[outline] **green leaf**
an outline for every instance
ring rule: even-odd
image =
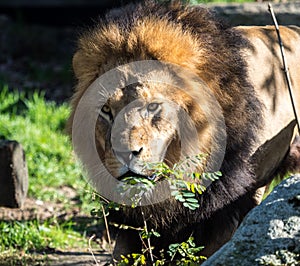
[[[182,257],[185,257],[186,256],[185,252],[181,249],[179,247],[178,251]]]
[[[223,176],[222,175],[221,171],[217,171],[213,174],[219,177]]]
[[[141,255],[140,260],[141,265],[146,265],[146,257],[143,255]]]
[[[194,203],[184,202],[183,205],[188,208],[192,210],[195,210],[200,207],[200,205],[196,203]]]
[[[180,194],[179,193],[176,197],[175,195],[175,199],[181,202],[185,202],[185,198],[182,198],[184,197]]]
[[[195,197],[195,194],[191,192],[187,191],[182,191],[183,196],[187,198],[188,197]]]
[[[190,191],[191,189],[191,183],[189,182],[184,182],[185,184],[186,189]]]
[[[171,196],[175,197],[179,194],[181,193],[177,190],[173,190],[171,193]]]
[[[198,203],[198,200],[195,198],[187,198],[186,201],[192,203]]]
[[[152,229],[153,230],[151,230],[154,236],[156,237],[160,237],[161,235],[157,232]]]
[[[192,182],[190,189],[192,193],[196,193],[195,186],[194,182],[193,184]]]
[[[205,187],[199,184],[197,184],[196,187],[197,192],[200,194],[201,194],[207,189]]]
[[[180,188],[186,188],[186,182],[182,180],[175,180],[176,184],[177,187]]]
[[[201,178],[201,174],[196,172],[197,173],[193,173],[193,178],[196,179],[200,179]]]
[[[175,244],[170,244],[169,246],[169,250],[172,251],[176,251],[176,249],[181,245],[178,243],[173,243]]]

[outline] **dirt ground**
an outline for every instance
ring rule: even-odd
[[[67,194],[65,194],[70,200],[70,206],[67,208],[62,204],[50,202],[45,202],[31,198],[27,198],[22,209],[15,209],[0,207],[0,221],[28,221],[35,220],[44,221],[56,217],[56,220],[60,222],[67,221],[72,221],[77,224],[81,224],[82,226],[86,226],[86,233],[88,237],[94,235],[100,240],[103,229],[102,225],[100,223],[95,225],[94,218],[80,212],[79,207],[72,203],[72,196],[76,193],[69,188],[65,187],[61,189]],[[54,250],[50,249],[43,252],[43,254],[36,254],[37,256],[42,255],[46,256],[46,265],[56,266],[75,265],[105,265],[110,258],[110,255],[102,250],[100,242],[99,245],[99,249],[91,252],[88,247],[88,239],[87,242],[87,249],[65,250]],[[33,265],[39,265],[38,263]]]
[[[86,227],[86,233],[88,237],[94,235],[100,240],[103,229],[102,225],[100,223],[95,225],[95,218],[82,213],[77,205],[72,203],[72,196],[76,192],[66,186],[60,189],[65,192],[66,197],[70,199],[70,206],[67,208],[62,204],[50,202],[45,202],[31,198],[27,198],[22,209],[15,209],[0,207],[0,221],[28,221],[35,220],[44,221],[55,217],[57,221],[61,222],[66,221],[71,221]],[[100,249],[101,243],[99,243],[99,250],[94,250],[91,252],[88,248],[88,240],[86,249],[67,250],[66,251],[50,249],[43,252],[43,254],[36,254],[37,256],[42,255],[48,258],[42,262],[48,265],[58,266],[71,265],[104,265],[110,258],[109,254]],[[39,265],[38,263],[33,265]]]

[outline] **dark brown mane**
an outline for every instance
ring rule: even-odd
[[[187,7],[180,4],[155,4],[152,0],[142,4],[130,5],[123,9],[113,10],[93,29],[81,36],[78,46],[78,51],[74,58],[74,68],[78,81],[77,89],[72,106],[76,106],[81,96],[90,84],[100,75],[118,65],[138,60],[154,59],[179,65],[189,69],[206,82],[215,95],[224,111],[228,137],[225,157],[221,170],[223,177],[211,185],[203,196],[199,197],[201,207],[195,212],[182,207],[181,204],[173,201],[146,208],[145,212],[151,217],[149,221],[150,226],[155,227],[162,235],[154,244],[158,249],[165,248],[171,239],[173,243],[186,240],[192,233],[198,243],[209,247],[214,240],[217,247],[223,244],[224,240],[218,240],[223,233],[227,239],[247,212],[256,205],[252,197],[255,191],[252,169],[249,160],[251,146],[255,140],[255,132],[260,126],[261,107],[253,89],[247,78],[247,71],[241,50],[249,44],[237,31],[226,26],[214,17],[206,8],[198,7]],[[110,217],[117,222],[141,227],[142,223],[139,208],[122,213],[118,212]],[[204,251],[208,255],[212,252],[213,248]]]

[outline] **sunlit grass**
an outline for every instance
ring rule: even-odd
[[[35,92],[31,94],[25,94],[17,91],[11,92],[6,85],[0,88],[0,139],[16,140],[21,144],[25,152],[29,175],[29,184],[28,197],[39,200],[51,202],[51,204],[62,203],[65,209],[74,208],[74,204],[83,213],[89,214],[93,206],[92,197],[92,190],[85,180],[81,166],[77,161],[73,153],[70,138],[65,132],[65,125],[70,112],[70,107],[66,103],[58,105],[53,102],[49,102],[45,100],[42,93]],[[88,243],[86,236],[86,223],[82,224],[75,223],[70,220],[66,221],[59,221],[56,217],[43,221],[0,221],[0,265],[47,265],[47,256],[39,254],[47,251],[59,249],[64,250],[83,248],[87,249]],[[70,204],[70,198],[61,188],[67,186],[76,192],[76,200]]]
[[[29,174],[29,196],[42,200],[48,200],[59,199],[63,201],[63,196],[56,192],[55,188],[65,185],[80,190],[87,186],[82,174],[82,170],[80,166],[76,161],[73,153],[70,138],[65,133],[65,124],[70,112],[68,104],[57,105],[53,102],[46,102],[41,94],[36,92],[31,95],[26,97],[23,93],[15,92],[13,93],[8,91],[7,87],[4,87],[0,93],[0,138],[14,140],[18,141],[24,147]],[[49,191],[49,187],[53,188]]]
[[[16,221],[8,222],[0,222],[0,229],[1,233],[0,244],[0,251],[3,252],[10,249],[12,250],[35,251],[41,251],[49,249],[68,249],[72,248],[81,247],[87,243],[80,234],[72,229],[72,223],[68,222],[61,224],[59,224],[54,221],[51,222],[47,221],[40,224],[36,219],[35,221],[21,222]]]

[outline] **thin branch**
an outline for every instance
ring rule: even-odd
[[[144,223],[144,227],[147,238],[147,242],[150,258],[151,262],[153,266],[155,265],[152,251],[151,243],[148,231],[147,223],[145,217],[144,213],[145,212],[141,211],[143,218]]]
[[[89,239],[88,243],[89,247],[89,250],[96,264],[96,266],[100,266],[99,265],[95,256],[94,255],[91,245],[91,241],[95,238],[95,235],[92,235]]]
[[[105,226],[107,233],[108,242],[110,251],[114,265],[115,265],[115,260],[113,254],[113,250],[112,246],[111,242],[112,243],[111,239],[110,234],[108,223],[106,216],[105,210],[103,206],[103,204],[101,204],[102,211],[103,215],[104,223],[105,221]]]
[[[271,14],[276,31],[278,37],[278,41],[280,46],[280,48],[283,64],[285,75],[288,87],[290,97],[293,109],[294,114],[296,121],[299,135],[300,133],[300,128],[299,121],[297,113],[295,106],[294,98],[293,93],[290,77],[286,59],[284,47],[282,42],[279,28],[275,14],[272,7],[271,3],[268,4],[269,11]]]

